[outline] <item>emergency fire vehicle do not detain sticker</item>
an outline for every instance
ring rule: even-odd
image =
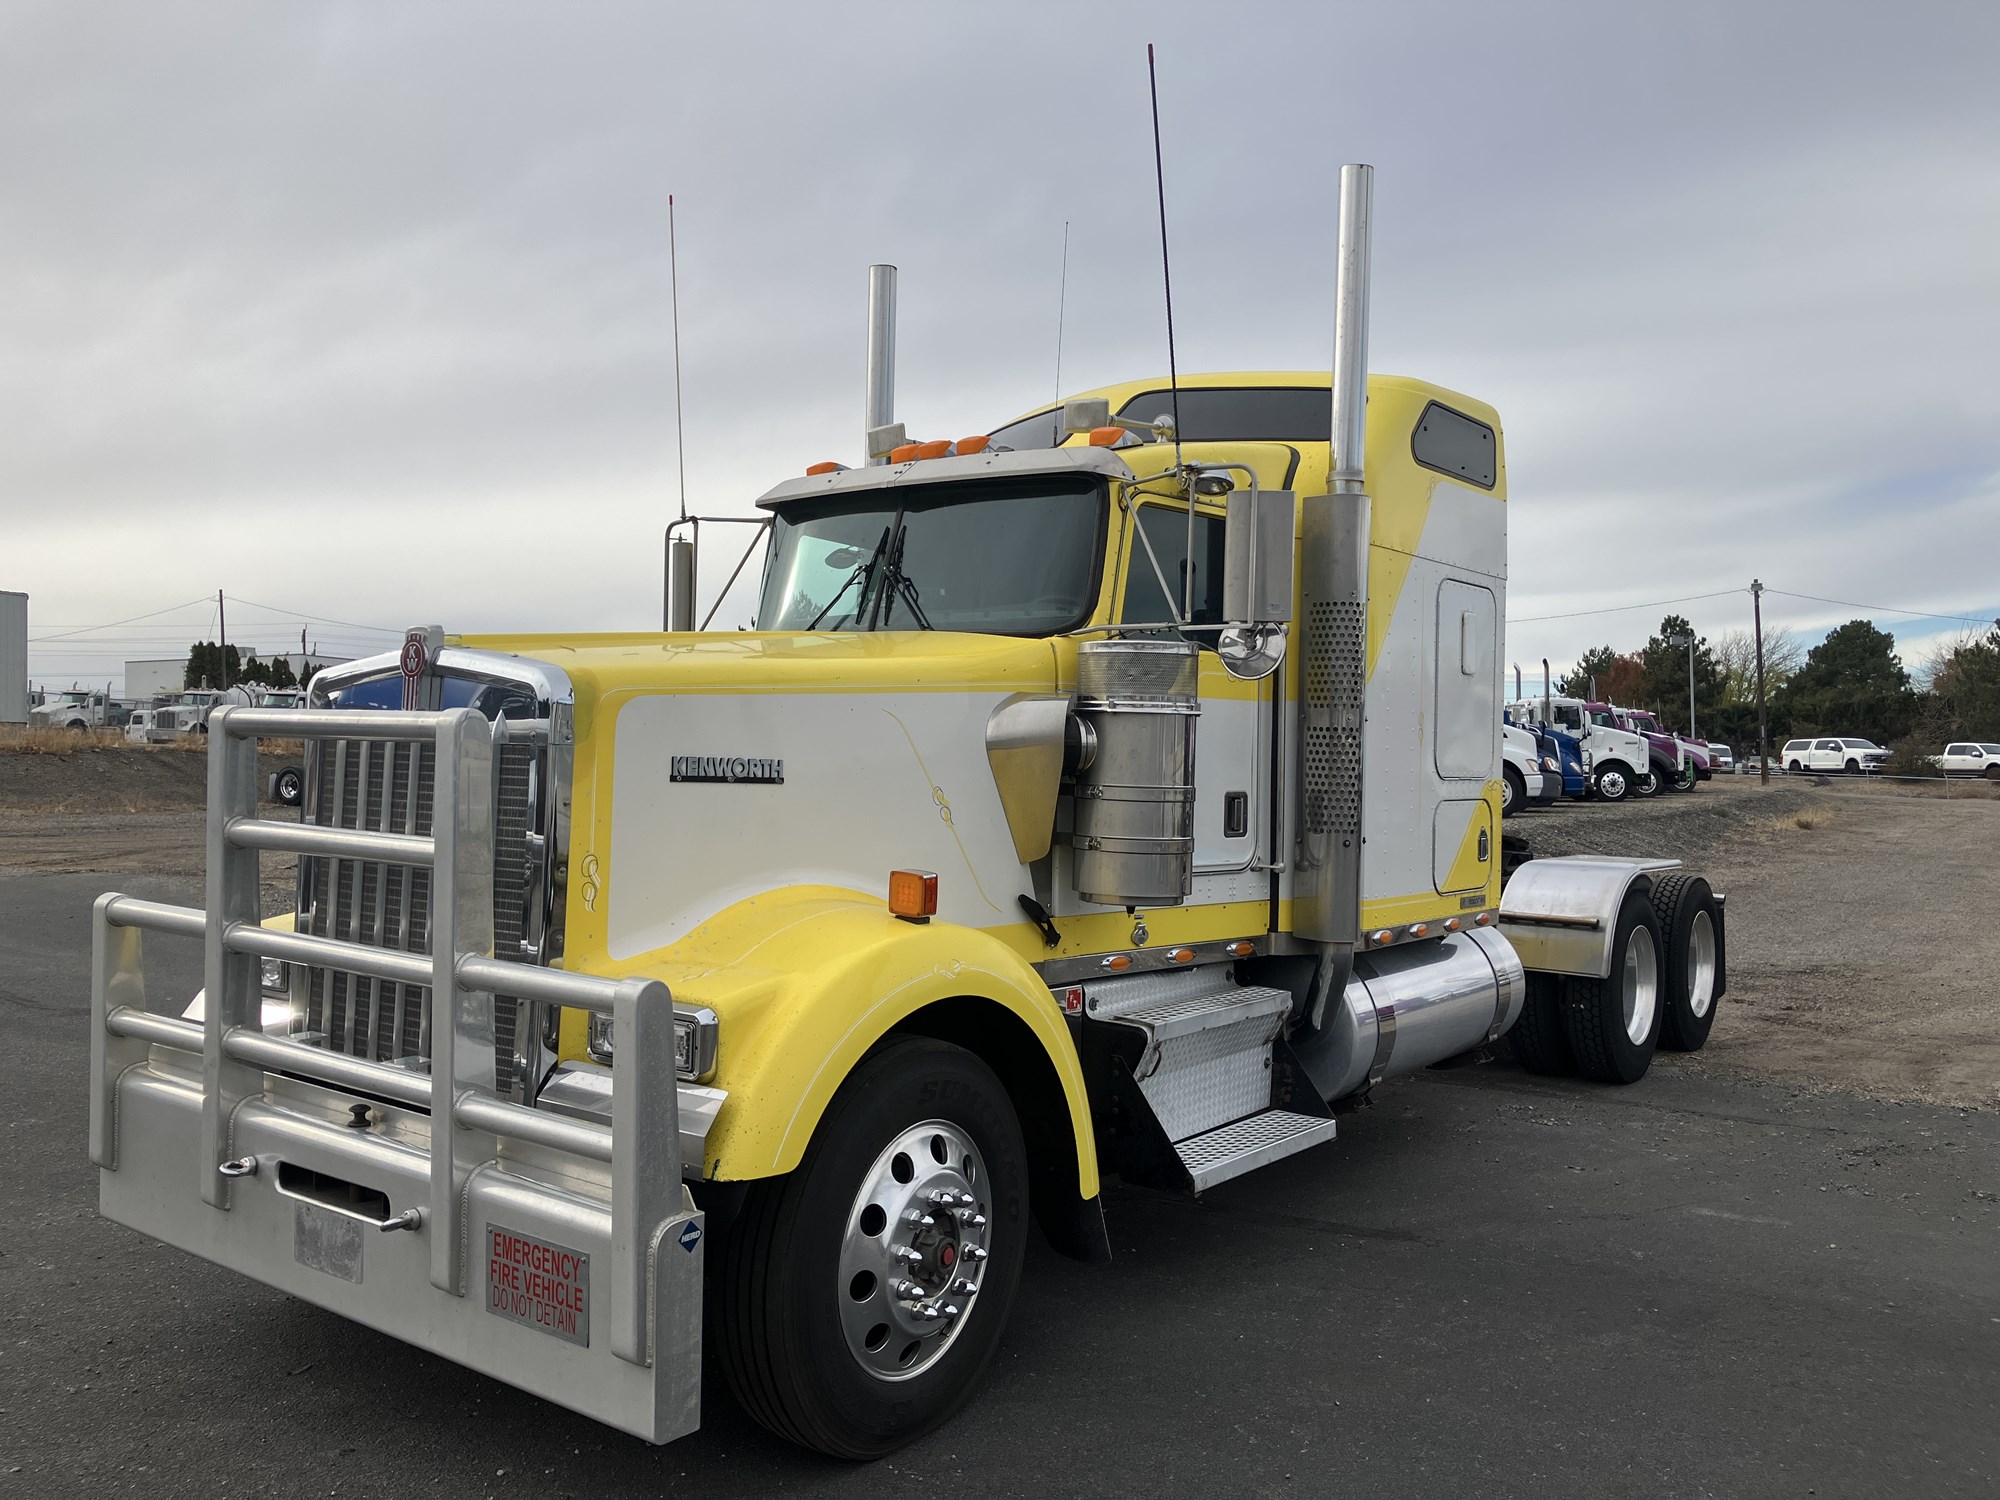
[[[589,1346],[589,1255],[492,1224],[488,1228],[487,1310],[579,1345]]]

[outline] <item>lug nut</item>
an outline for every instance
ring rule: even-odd
[[[936,1302],[926,1302],[918,1305],[914,1310],[918,1316],[928,1321],[935,1321],[940,1319],[945,1315]]]
[[[967,1210],[960,1210],[958,1215],[960,1223],[966,1227],[975,1229],[984,1227],[988,1222],[984,1215]]]
[[[962,1247],[962,1253],[964,1257],[977,1263],[986,1261],[989,1257],[989,1252],[982,1247],[969,1245]]]
[[[907,1222],[914,1227],[933,1227],[935,1223],[934,1217],[914,1210],[907,1216]]]
[[[929,1295],[927,1289],[916,1283],[905,1279],[900,1279],[893,1283],[891,1289],[894,1296],[901,1300],[909,1302],[921,1302]]]
[[[942,1309],[943,1316],[948,1319],[955,1319],[961,1316],[962,1311],[958,1306],[946,1304]]]
[[[971,1296],[979,1290],[977,1284],[968,1278],[960,1278],[952,1283],[949,1289],[953,1294],[964,1296]]]
[[[900,1245],[891,1248],[892,1258],[911,1264],[921,1263],[923,1257],[921,1253],[911,1247]]]

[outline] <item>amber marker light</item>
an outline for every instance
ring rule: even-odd
[[[1182,947],[1171,950],[1168,956],[1171,962],[1178,964],[1184,964],[1192,962],[1195,956],[1194,949]]]
[[[1480,912],[1474,919],[1476,925],[1483,927],[1491,925],[1493,918],[1492,912]]]
[[[846,466],[834,461],[824,461],[809,466],[805,472],[808,477],[813,477],[843,471]]]
[[[915,457],[919,459],[934,459],[953,455],[954,444],[948,440],[923,442],[915,445],[916,450]]]
[[[959,439],[955,445],[958,456],[965,456],[985,451],[991,440],[988,434]]]
[[[1114,446],[1125,436],[1125,429],[1114,425],[1090,429],[1086,442],[1091,446]]]
[[[1240,940],[1230,945],[1227,951],[1232,956],[1239,958],[1251,956],[1255,950],[1255,944],[1248,940]]]
[[[1132,961],[1128,954],[1114,954],[1102,960],[1102,966],[1108,970],[1115,972],[1122,972],[1130,968]]]
[[[888,455],[889,462],[898,464],[911,461],[919,457],[919,450],[922,445],[915,443],[907,443],[891,449]]]
[[[888,903],[891,913],[899,918],[914,922],[927,922],[937,912],[938,878],[934,872],[918,870],[892,870],[889,878]]]
[[[1372,941],[1377,945],[1387,945],[1393,937],[1393,932],[1389,929],[1382,929],[1375,932],[1372,936]]]
[[[1447,920],[1444,925],[1446,931],[1452,933],[1456,933],[1460,931],[1462,927],[1460,919],[1454,917]]]
[[[1428,924],[1419,923],[1411,926],[1409,931],[1410,937],[1421,938],[1427,936],[1429,929]]]

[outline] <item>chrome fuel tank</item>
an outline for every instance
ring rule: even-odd
[[[1525,973],[1510,944],[1492,930],[1476,930],[1356,958],[1353,975],[1341,1000],[1331,1004],[1317,1032],[1292,1041],[1293,1050],[1325,1100],[1335,1101],[1387,1076],[1412,1072],[1501,1036],[1518,1016],[1525,996]]]

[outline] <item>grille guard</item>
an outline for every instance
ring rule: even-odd
[[[651,1440],[663,1443],[698,1426],[703,1219],[681,1179],[672,997],[659,981],[603,979],[492,959],[492,779],[497,737],[506,732],[473,711],[343,713],[342,737],[435,743],[437,816],[432,836],[418,837],[268,821],[257,817],[256,740],[324,733],[322,714],[226,707],[210,717],[206,912],[107,893],[94,908],[90,1148],[106,1216]],[[434,880],[430,954],[412,954],[258,926],[260,850],[336,855],[430,867]],[[331,966],[349,974],[432,987],[430,1076],[263,1033],[260,959]],[[609,1126],[532,1109],[498,1096],[492,1067],[495,995],[612,1015],[618,1036]],[[610,1273],[593,1287],[609,1314],[581,1347],[489,1313],[488,1265],[472,1248],[503,1226],[603,1258]],[[364,1281],[358,1251],[352,1281],[307,1255],[305,1210],[276,1188],[278,1161],[362,1183],[409,1207],[394,1226],[415,1231],[368,1241],[376,1271]],[[146,1008],[142,935],[149,930],[203,941],[205,1010],[199,1025]],[[298,1086],[266,1074],[311,1081],[383,1101],[365,1129],[291,1098]]]

